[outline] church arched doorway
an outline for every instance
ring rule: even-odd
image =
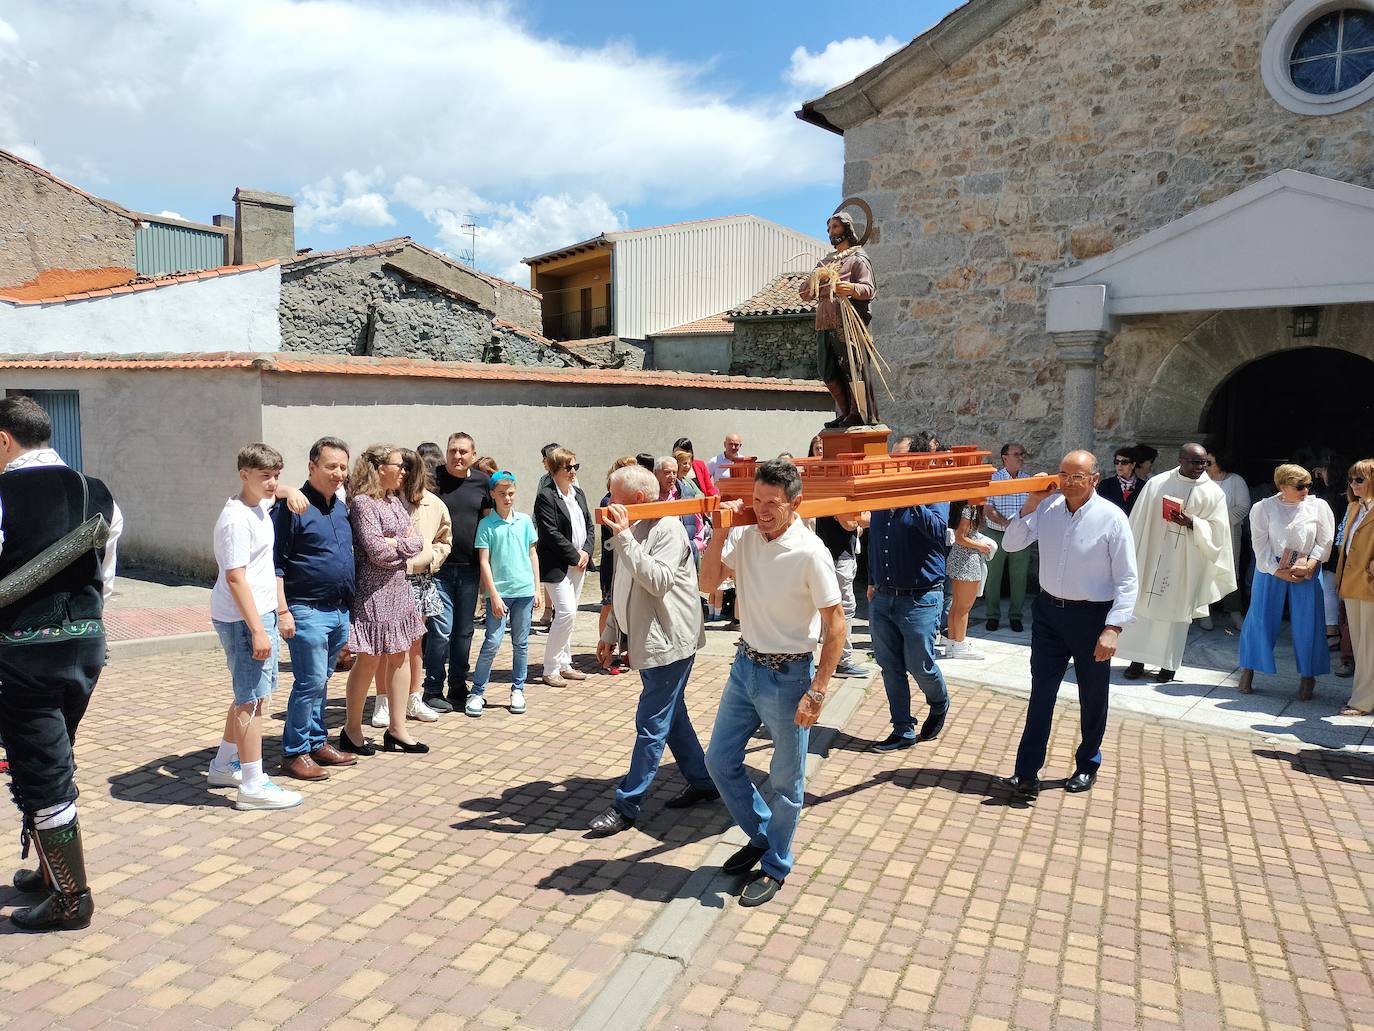
[[[1198,427],[1214,446],[1232,455],[1236,470],[1252,483],[1267,481],[1276,465],[1304,451],[1330,450],[1343,462],[1374,455],[1374,361],[1354,353],[1331,347],[1304,347],[1272,353],[1244,365],[1229,376],[1212,395]]]

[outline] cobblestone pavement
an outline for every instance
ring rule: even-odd
[[[1022,700],[975,688],[958,693],[951,724],[938,743],[887,756],[856,750],[888,730],[882,691],[874,691],[810,786],[798,836],[796,870],[772,905],[755,911],[729,906],[653,1022],[659,1028],[1060,1028],[1326,1028],[1374,1026],[1374,824],[1371,813],[1374,765],[1318,749],[1285,749],[1133,715],[1112,716],[1102,776],[1083,796],[1048,789],[1032,807],[1009,806],[990,778],[1009,771],[1025,708]],[[1045,777],[1068,776],[1076,743],[1076,708],[1060,708]]]
[[[227,791],[208,791],[203,773],[222,724],[228,689],[220,654],[118,659],[103,678],[79,737],[81,807],[98,910],[91,930],[65,935],[0,937],[0,1027],[560,1028],[569,1026],[717,841],[727,819],[713,806],[669,814],[656,807],[681,784],[668,763],[639,827],[607,841],[584,840],[585,822],[607,803],[628,757],[637,676],[596,677],[567,690],[531,686],[529,715],[511,716],[499,674],[482,720],[452,715],[418,733],[435,748],[428,756],[379,754],[304,790],[305,805],[282,813],[235,813]],[[1005,771],[1025,702],[974,687],[960,691],[952,724],[938,745],[884,757],[857,750],[885,730],[882,691],[874,690],[813,780],[798,839],[798,869],[773,905],[752,913],[730,904],[654,1020],[661,1027],[1338,1027],[1372,1020],[1374,869],[1368,813],[1374,769],[1328,752],[1286,750],[1128,715],[1112,719],[1105,775],[1086,797],[1049,790],[1031,810],[990,803],[989,776]],[[691,685],[691,712],[706,737],[728,657],[703,653]],[[1064,773],[1075,722],[1071,708],[1061,716],[1048,773]],[[289,673],[274,702],[267,759],[275,761]],[[332,683],[331,725],[340,721],[342,680]],[[0,887],[0,909],[21,901]]]

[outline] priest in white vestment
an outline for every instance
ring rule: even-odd
[[[1121,632],[1116,657],[1131,661],[1124,675],[1130,680],[1143,677],[1146,663],[1160,667],[1156,681],[1170,682],[1181,664],[1191,620],[1208,614],[1208,606],[1236,589],[1236,583],[1227,500],[1221,488],[1206,475],[1208,459],[1204,447],[1190,442],[1179,451],[1179,467],[1146,480],[1130,516],[1139,573],[1139,592],[1132,622]],[[1166,518],[1166,497],[1176,499],[1179,507]]]

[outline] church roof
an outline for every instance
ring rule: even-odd
[[[903,97],[922,82],[946,69],[1038,0],[969,0],[936,25],[878,64],[820,97],[805,103],[796,114],[798,118],[839,134],[872,118]]]

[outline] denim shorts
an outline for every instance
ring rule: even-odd
[[[224,622],[212,619],[213,625],[220,638],[232,679],[235,704],[243,705],[270,698],[276,686],[279,649],[278,619],[276,611],[262,614],[261,619],[271,642],[271,654],[266,660],[255,660],[252,656],[252,633],[246,621]]]

